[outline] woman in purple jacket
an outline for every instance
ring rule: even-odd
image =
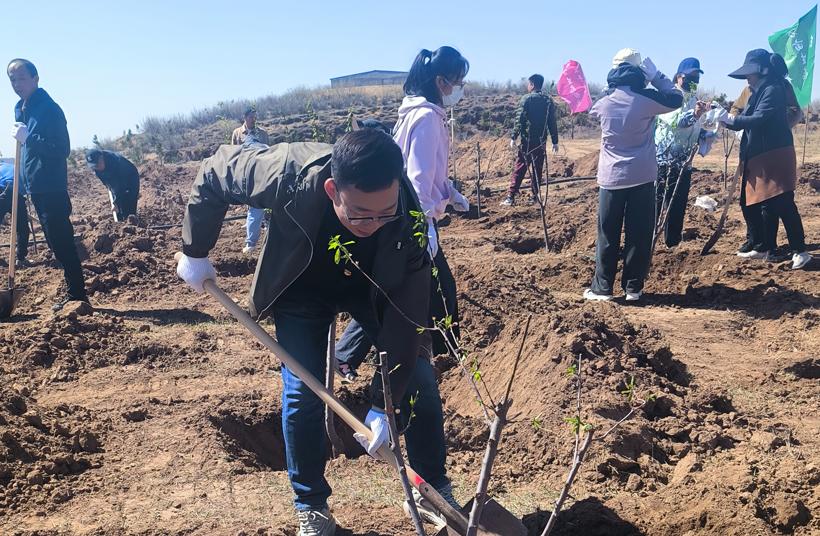
[[[589,300],[611,300],[619,255],[621,233],[624,229],[624,264],[621,282],[627,301],[640,300],[650,261],[655,214],[655,191],[654,182],[657,176],[656,146],[654,140],[654,121],[656,116],[682,107],[683,95],[670,80],[659,71],[648,57],[642,61],[640,53],[632,49],[622,49],[613,59],[613,68],[608,75],[608,94],[596,102],[589,113],[601,121],[602,136],[598,170],[599,201],[595,275],[590,286],[582,295]],[[655,89],[648,88],[646,83],[651,83]]]

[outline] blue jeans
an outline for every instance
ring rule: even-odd
[[[246,219],[246,246],[255,247],[260,237],[262,224],[264,220],[264,209],[259,208],[249,207]]]
[[[295,494],[295,505],[298,511],[325,508],[332,490],[324,476],[327,455],[326,434],[324,426],[324,403],[296,376],[283,365],[282,421],[289,478]],[[328,331],[338,309],[349,312],[375,341],[379,323],[371,306],[368,302],[345,307],[318,299],[302,299],[276,304],[273,316],[279,343],[302,365],[318,379],[324,378]],[[413,395],[416,399],[414,410],[415,416],[405,434],[409,465],[437,489],[449,484],[445,467],[446,452],[441,402],[434,370],[427,359],[419,357],[401,406],[401,416],[410,416],[409,398]],[[402,429],[407,424],[399,422]]]

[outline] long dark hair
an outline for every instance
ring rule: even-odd
[[[780,80],[785,78],[788,73],[788,69],[784,59],[780,54],[772,53],[769,58],[770,67],[768,75],[776,79]]]
[[[463,79],[469,70],[469,63],[458,50],[449,46],[443,46],[432,52],[426,49],[421,50],[413,62],[403,87],[405,95],[412,96],[422,96],[429,102],[441,105],[442,101],[436,82],[437,76],[441,76],[451,82]]]

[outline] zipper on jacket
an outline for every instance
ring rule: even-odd
[[[298,221],[292,216],[288,209],[288,207],[294,202],[291,200],[285,205],[284,210],[285,212],[297,226],[306,237],[310,246],[310,252],[307,263],[305,265],[296,276],[286,285],[282,289],[266,307],[258,314],[258,318],[262,318],[265,313],[270,309],[281,296],[304,272],[309,266],[312,261],[314,248],[314,245],[308,234]]]

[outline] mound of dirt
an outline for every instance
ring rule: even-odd
[[[567,371],[581,357],[583,418],[597,427],[601,434],[628,413],[631,405],[647,402],[631,420],[607,439],[605,450],[612,454],[595,467],[601,479],[611,479],[626,487],[633,473],[654,486],[665,484],[674,472],[675,464],[689,454],[710,455],[733,446],[736,440],[713,424],[734,410],[727,395],[703,391],[692,385],[687,367],[673,356],[660,333],[643,325],[633,325],[617,307],[586,304],[579,309],[553,300],[552,307],[533,318],[513,391],[514,413],[520,414],[519,422],[509,427],[506,447],[500,457],[505,477],[515,481],[517,475],[538,473],[566,462],[571,434],[564,420],[574,413],[576,377]],[[448,392],[447,408],[461,417],[448,419],[448,437],[452,444],[468,449],[481,445],[487,429],[479,421],[467,426],[464,421],[477,416],[474,398],[458,370],[451,370],[445,377],[443,391]],[[488,390],[498,396],[512,370],[513,360],[522,339],[524,319],[519,316],[517,320],[508,320],[495,339],[491,348],[479,358]],[[736,412],[726,422],[738,419]],[[694,404],[700,412],[689,411]],[[633,386],[633,395],[624,395]]]
[[[31,395],[29,388],[24,385],[4,382],[0,389],[0,484],[0,508],[9,513],[24,507],[43,511],[70,500],[80,490],[75,486],[79,475],[101,464],[103,447],[101,423],[95,420],[91,412],[81,407],[65,404],[52,408],[41,407]]]
[[[595,151],[584,156],[578,159],[575,164],[575,175],[580,176],[593,176],[597,175],[600,151]]]

